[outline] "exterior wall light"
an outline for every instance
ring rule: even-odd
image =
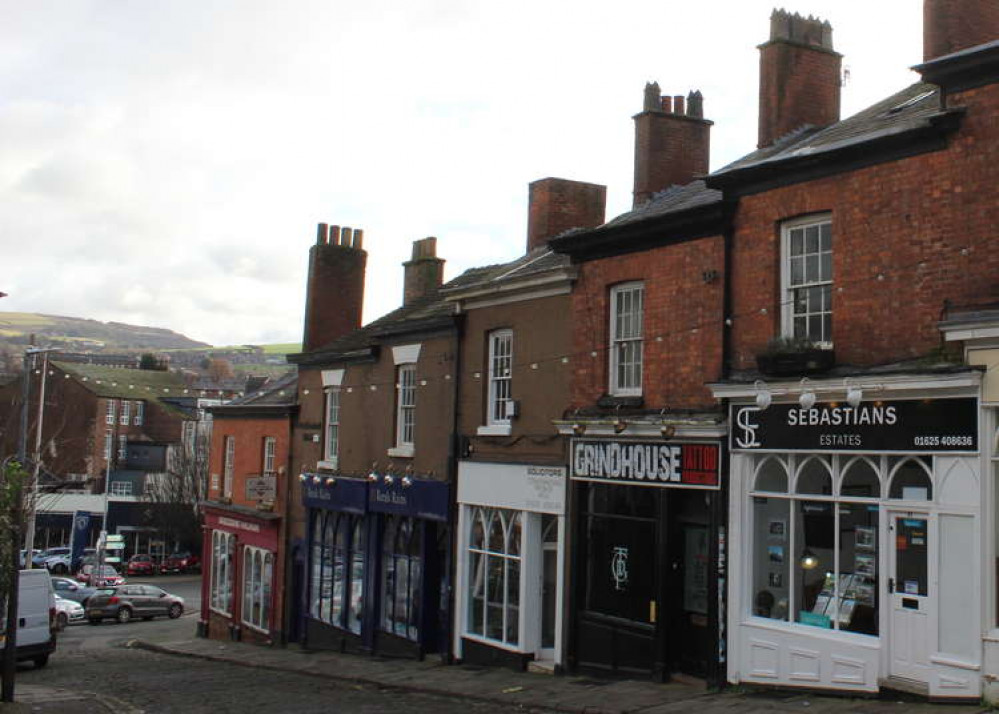
[[[767,409],[772,404],[772,395],[767,386],[762,380],[757,380],[754,384],[757,391],[755,399],[758,408],[762,411]]]
[[[809,379],[806,377],[801,380],[801,387],[802,391],[799,397],[799,405],[804,409],[808,410],[814,407],[817,398],[814,390],[809,385]]]

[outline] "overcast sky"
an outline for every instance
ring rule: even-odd
[[[215,345],[301,340],[306,259],[319,221],[364,229],[368,256],[365,323],[400,305],[402,267],[415,239],[436,235],[448,280],[468,267],[511,260],[526,248],[527,183],[547,175],[608,185],[608,220],[631,206],[634,114],[641,109],[645,82],[656,80],[667,95],[701,89],[711,129],[713,170],[755,148],[759,44],[768,38],[770,1],[570,0],[178,0],[146,1],[0,0],[0,292],[0,311],[38,312],[168,328]],[[921,0],[787,0],[781,7],[830,20],[849,78],[842,92],[844,117],[919,79],[908,67],[921,61]]]

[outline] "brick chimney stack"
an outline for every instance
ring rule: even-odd
[[[637,207],[650,199],[652,195],[673,185],[684,185],[709,172],[710,142],[710,128],[714,122],[703,119],[703,99],[699,91],[692,91],[686,97],[686,107],[682,94],[674,97],[660,95],[659,85],[654,82],[646,85],[643,111],[633,117],[635,122],[635,149],[633,206]]]
[[[805,125],[826,126],[839,120],[840,110],[841,64],[842,56],[833,50],[831,25],[811,16],[807,18],[781,10],[774,10],[771,16],[770,40],[760,46],[760,96],[758,148],[771,146],[777,139]]]
[[[546,178],[529,183],[529,206],[527,252],[546,244],[548,239],[572,228],[591,228],[603,224],[605,218],[606,186],[557,178]]]
[[[362,316],[367,253],[362,249],[363,230],[318,223],[317,243],[310,248],[303,344],[303,351],[310,352],[360,327]]]
[[[923,61],[926,62],[957,51],[999,39],[999,0],[924,0],[923,11]]]
[[[404,294],[403,305],[408,305],[420,298],[436,293],[443,281],[443,270],[445,261],[436,256],[436,236],[413,241],[412,259],[404,263]]]

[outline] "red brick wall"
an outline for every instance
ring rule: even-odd
[[[633,203],[637,206],[647,201],[655,193],[676,185],[685,185],[699,176],[707,174],[709,169],[710,139],[711,122],[698,118],[677,114],[653,112],[643,112],[635,117],[636,128]]]
[[[924,0],[923,8],[924,42],[924,62],[932,59],[999,38],[999,0]]]
[[[780,329],[780,286],[779,239],[781,221],[814,212],[831,212],[833,239],[833,339],[838,362],[866,367],[925,355],[942,343],[937,326],[946,299],[958,304],[999,296],[999,251],[995,250],[995,228],[999,223],[999,206],[994,193],[999,179],[999,148],[995,119],[999,112],[999,85],[951,96],[951,105],[968,105],[966,121],[948,149],[742,198],[737,211],[732,269],[735,314],[732,330],[735,367],[752,367],[755,355]]]
[[[606,186],[556,178],[547,178],[532,182],[529,186],[529,206],[527,251],[543,245],[548,239],[572,228],[588,228],[600,225],[605,221]]]
[[[717,236],[632,254],[584,263],[573,294],[573,375],[571,396],[572,408],[590,406],[608,390],[609,290],[614,284],[635,280],[645,281],[645,291],[643,396],[646,409],[683,409],[714,408],[714,401],[703,384],[721,377],[721,358],[723,298],[724,240]],[[706,283],[702,274],[711,270],[717,271],[717,278]]]
[[[261,475],[263,467],[264,439],[273,436],[276,440],[274,467],[277,472],[274,512],[281,513],[284,507],[284,493],[289,461],[290,435],[290,422],[288,417],[263,418],[259,417],[247,418],[216,414],[213,422],[209,468],[209,474],[218,474],[218,489],[211,488],[213,477],[209,477],[208,499],[217,501],[223,494],[225,438],[232,435],[235,440],[234,473],[232,495],[233,504],[254,507],[258,501],[246,497],[246,477]]]
[[[337,240],[354,240],[355,230],[333,226],[329,228],[329,243],[322,242],[324,224],[320,224],[320,241],[310,248],[303,344],[303,351],[308,351],[321,346],[360,327],[363,303],[364,283],[367,253],[358,247],[337,244]]]
[[[806,124],[822,126],[838,121],[840,112],[841,57],[836,53],[815,47],[807,47],[776,40],[762,46],[760,58],[759,119],[759,147],[769,146],[777,139]]]

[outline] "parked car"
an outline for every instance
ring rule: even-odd
[[[97,589],[86,585],[70,578],[53,576],[51,580],[54,590],[57,596],[77,602],[85,606],[87,600]]]
[[[126,575],[131,576],[135,575],[146,576],[155,576],[157,572],[157,566],[152,556],[145,554],[136,554],[129,559],[126,568]]]
[[[17,661],[32,660],[37,668],[43,667],[48,663],[49,657],[56,649],[55,623],[55,596],[48,571],[40,569],[20,570],[19,580],[17,614],[18,620],[15,657]],[[6,637],[6,617],[1,617],[0,622],[0,644],[4,644]]]
[[[20,554],[20,566],[22,569],[25,567],[26,559],[25,561],[26,553],[26,549],[21,549]],[[31,557],[32,559],[32,563],[34,563],[34,558],[42,552],[37,549],[32,549],[32,553]]]
[[[59,574],[66,574],[72,571],[71,555],[68,553],[55,555],[47,558],[43,561],[44,566],[52,573]],[[85,558],[91,558],[96,556],[96,550],[93,548],[85,548],[82,554],[81,564]]]
[[[96,587],[116,586],[124,583],[125,580],[112,565],[103,565],[89,564],[83,566],[77,576],[77,580],[86,584]]]
[[[99,624],[103,619],[112,618],[123,624],[137,617],[148,620],[156,616],[163,615],[173,619],[180,617],[184,611],[184,598],[170,594],[156,586],[144,584],[127,584],[113,587],[100,588],[89,600],[86,609],[86,615],[89,622],[94,625]]]
[[[70,552],[70,548],[66,546],[64,547],[54,547],[42,550],[36,553],[32,558],[32,563],[33,567],[41,568],[45,566],[45,561],[52,557],[59,555],[68,555]]]
[[[61,597],[57,595],[55,599],[56,616],[55,617],[55,626],[57,631],[63,631],[69,624],[83,622],[85,618],[85,609],[81,604],[72,600]]]
[[[200,557],[187,551],[183,551],[168,555],[163,561],[160,566],[160,572],[164,574],[171,573],[177,573],[200,572]]]

